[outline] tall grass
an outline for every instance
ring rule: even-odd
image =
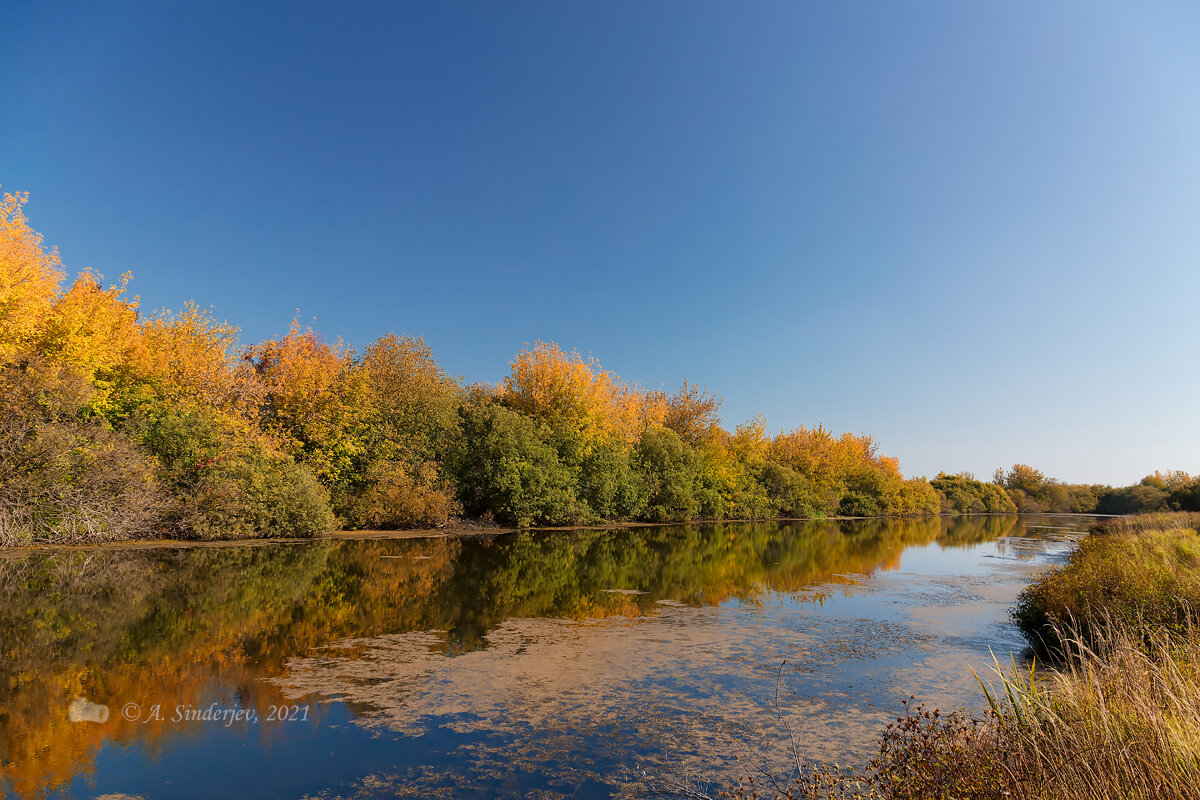
[[[1192,623],[1181,632],[1109,617],[1093,620],[1085,633],[1067,627],[1057,630],[1062,659],[1056,670],[1040,675],[1015,667],[995,670],[1002,692],[986,691],[991,705],[987,724],[995,728],[995,737],[981,739],[982,750],[1004,768],[999,785],[1008,793],[945,793],[925,796],[1004,797],[1074,800],[1109,798],[1195,798],[1200,796],[1200,636]]]
[[[1097,525],[1093,532],[1099,534],[1133,534],[1148,531],[1200,530],[1200,512],[1160,512],[1125,516],[1109,520]]]
[[[1054,657],[1069,644],[1058,640],[1058,632],[1068,630],[1088,641],[1091,627],[1111,617],[1147,632],[1170,628],[1181,634],[1200,603],[1200,513],[1160,513],[1120,518],[1102,524],[1074,550],[1065,566],[1044,573],[1020,595],[1012,616],[1036,652]],[[1103,623],[1096,636],[1106,636]]]

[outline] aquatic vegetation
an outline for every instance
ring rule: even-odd
[[[1051,665],[994,662],[989,674],[975,676],[987,705],[981,714],[960,710],[946,713],[904,700],[904,712],[880,734],[877,755],[859,769],[798,761],[787,781],[753,779],[719,796],[742,798],[883,798],[887,800],[1006,800],[1102,800],[1115,797],[1176,799],[1193,798],[1200,783],[1200,632],[1195,611],[1200,594],[1200,514],[1145,514],[1106,522],[1079,546],[1065,566],[1045,573],[1024,591],[1013,615],[1032,645],[1053,658]],[[704,793],[680,786],[686,796],[705,797]]]
[[[781,786],[758,779],[717,796],[738,798],[932,800],[1105,800],[1116,797],[1182,800],[1193,798],[1200,783],[1200,634],[1193,628],[1180,637],[1161,629],[1148,637],[1145,629],[1111,619],[1082,637],[1076,629],[1060,628],[1056,636],[1063,644],[1063,661],[1054,672],[1036,671],[1031,666],[995,664],[992,674],[979,682],[989,706],[981,715],[958,710],[947,714],[906,700],[903,713],[880,736],[878,753],[863,769],[845,769],[826,764],[802,764],[798,776]]]

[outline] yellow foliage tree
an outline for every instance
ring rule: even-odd
[[[116,386],[141,371],[144,360],[144,346],[138,321],[138,299],[126,300],[122,296],[130,278],[129,272],[123,275],[120,284],[103,288],[98,275],[85,271],[51,308],[37,337],[37,350],[48,360],[76,371],[92,382],[97,391],[91,405],[97,410],[105,410]]]
[[[677,433],[685,441],[695,445],[707,439],[716,431],[720,430],[720,422],[719,411],[721,403],[720,398],[685,380],[679,389],[664,399],[665,409],[663,424]]]
[[[881,472],[883,477],[899,477],[898,460],[876,456],[877,446],[870,435],[857,436],[849,433],[836,436],[822,426],[812,429],[801,427],[774,437],[771,446],[771,458],[791,468],[807,478],[815,491],[826,502],[832,502],[845,490],[847,478],[857,470],[865,469]]]
[[[510,363],[511,372],[503,381],[502,399],[509,406],[528,415],[568,422],[586,438],[599,438],[610,434],[626,442],[633,442],[646,428],[662,424],[666,410],[661,394],[649,393],[622,383],[618,377],[602,368],[594,358],[584,359],[577,351],[565,352],[557,344],[538,341],[533,347],[522,350]]]
[[[197,403],[212,409],[228,413],[248,410],[255,394],[253,383],[243,361],[239,357],[237,327],[218,321],[208,312],[189,301],[179,313],[164,311],[151,316],[142,323],[146,355],[145,366],[149,376],[156,384],[156,388],[167,398]]]
[[[42,236],[30,228],[22,208],[28,198],[27,193],[4,195],[0,202],[0,363],[7,363],[16,358],[39,332],[56,300],[63,275],[57,249],[45,250],[42,245]]]
[[[371,419],[373,456],[378,458],[415,460],[432,459],[437,455],[438,438],[457,424],[456,414],[461,392],[458,382],[446,374],[437,363],[429,346],[421,338],[403,337],[387,334],[366,347],[360,366],[364,387],[364,397]]]
[[[360,374],[353,369],[353,355],[339,340],[332,344],[323,342],[312,329],[302,330],[294,320],[286,336],[250,347],[243,356],[253,367],[262,391],[262,423],[266,431],[276,436],[284,450],[297,459],[307,464],[325,485],[336,491],[341,490],[353,473],[356,461],[362,456],[362,421],[366,408],[362,401],[364,389]]]

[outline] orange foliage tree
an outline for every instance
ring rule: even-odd
[[[532,348],[523,349],[510,363],[510,373],[502,383],[502,400],[507,406],[530,416],[558,423],[566,423],[589,440],[611,436],[628,443],[635,441],[643,430],[663,423],[667,407],[661,395],[625,385],[617,376],[603,369],[594,358],[584,359],[577,351],[565,352],[558,344],[537,341]]]
[[[353,368],[353,354],[338,340],[331,344],[322,341],[313,329],[303,329],[294,319],[286,336],[249,347],[243,357],[252,367],[262,387],[261,419],[264,429],[276,438],[283,450],[309,467],[322,483],[335,493],[343,491],[351,480],[363,455],[364,386],[360,376]]]

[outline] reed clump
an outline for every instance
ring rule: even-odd
[[[1149,634],[1162,629],[1183,634],[1200,602],[1200,513],[1161,513],[1124,517],[1101,524],[1078,546],[1064,566],[1045,572],[1020,595],[1012,616],[1036,652],[1054,658],[1070,644],[1059,639],[1059,633],[1066,630],[1088,642],[1110,636],[1108,620],[1124,622],[1123,631],[1139,630]]]

